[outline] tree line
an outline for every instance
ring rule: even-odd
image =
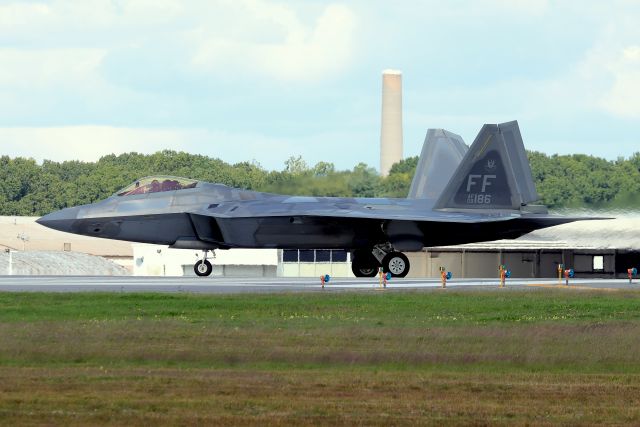
[[[296,195],[357,197],[406,197],[419,157],[410,157],[394,164],[388,177],[381,177],[374,168],[362,163],[349,170],[337,170],[332,163],[319,162],[311,167],[300,156],[289,158],[281,171],[270,171],[253,162],[230,164],[216,158],[167,150],[148,155],[133,153],[105,156],[96,162],[65,161],[57,162],[46,160],[39,164],[34,159],[0,157],[0,215],[41,215],[66,207],[90,203],[106,198],[141,177],[152,175],[169,175],[180,176],[259,191]],[[603,208],[640,208],[640,151],[629,158],[620,158],[613,161],[586,155],[548,155],[538,152],[529,152],[528,156],[541,202],[551,208],[572,207]]]

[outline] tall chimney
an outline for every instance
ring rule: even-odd
[[[392,165],[402,159],[403,151],[402,110],[402,73],[398,70],[384,70],[382,74],[382,106],[381,129],[380,170],[382,176],[388,175]]]

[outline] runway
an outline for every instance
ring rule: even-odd
[[[322,288],[319,278],[240,278],[218,277],[203,278],[193,277],[145,277],[123,276],[0,276],[0,292],[144,292],[226,294],[250,293],[307,292],[334,292],[357,291],[363,292],[407,290],[417,291],[424,290],[443,290],[439,279],[392,279],[384,289],[377,278],[350,279],[346,278],[332,279]],[[499,288],[499,279],[454,279],[447,283],[446,289],[492,289],[498,291],[513,289],[559,288],[563,289],[617,291],[621,290],[640,289],[640,281],[636,280],[630,285],[628,280],[598,279],[573,279],[568,286],[555,280],[528,279],[519,279],[507,280],[506,288]]]

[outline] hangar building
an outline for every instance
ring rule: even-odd
[[[542,278],[557,277],[557,265],[561,264],[574,269],[576,277],[624,278],[627,274],[627,269],[634,267],[640,269],[640,217],[623,217],[611,220],[589,221],[577,222],[535,231],[515,240],[505,240],[444,247],[425,248],[422,253],[411,255],[412,269],[411,274],[421,277],[438,277],[441,266],[452,272],[454,277],[465,278],[473,277],[477,278],[498,277],[498,265],[504,264],[512,273],[512,277],[523,278]]]
[[[128,271],[132,272],[132,258],[133,252],[131,243],[120,241],[107,241],[90,237],[66,233],[44,227],[34,221],[39,217],[0,216],[0,251],[9,250],[21,252],[43,251],[50,252],[56,251],[67,252],[77,252],[101,257],[114,262]],[[24,274],[37,274],[44,271],[51,271],[45,266],[37,267],[35,263],[54,262],[50,256],[36,257],[31,260],[24,259],[24,263],[30,263],[31,267],[24,271],[32,271]],[[76,259],[72,256],[63,256],[57,258],[57,262],[62,263]]]

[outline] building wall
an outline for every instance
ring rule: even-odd
[[[286,277],[319,277],[328,274],[332,277],[353,277],[351,270],[351,263],[346,262],[340,263],[306,263],[286,263],[281,265],[281,276]]]
[[[450,271],[456,277],[462,277],[462,252],[449,252],[435,251],[427,253],[428,265],[428,269],[429,273],[427,277],[440,277],[440,267],[444,267],[446,271]],[[411,269],[415,266],[412,263]]]
[[[500,252],[464,252],[464,277],[491,278],[498,276],[498,267],[501,263]]]
[[[538,257],[536,251],[528,251],[526,252],[504,252],[502,255],[502,264],[506,266],[511,271],[512,277],[525,278],[532,278],[537,277],[537,269]],[[496,265],[495,269],[495,273],[493,277],[497,277],[499,273]]]
[[[410,264],[410,270],[407,277],[417,278],[422,277],[431,277],[431,267],[430,258],[425,256],[424,252],[409,252],[405,254],[409,260]]]
[[[329,250],[318,249],[314,250],[284,250],[279,253],[278,276],[285,277],[317,277],[328,274],[333,277],[354,277],[351,270],[350,254],[342,250]]]
[[[201,257],[202,251],[179,249],[171,249],[165,246],[141,244],[133,244],[134,257],[133,274],[137,276],[194,276],[193,266]],[[278,261],[278,251],[274,249],[233,249],[229,250],[215,250],[215,258],[209,260],[213,266],[212,276],[239,277],[275,277],[277,273]]]
[[[562,251],[538,251],[539,265],[539,275],[536,277],[548,278],[553,277],[557,277],[558,273],[557,268],[558,264],[565,264]]]
[[[558,274],[557,267],[560,263],[575,270],[577,277],[613,277],[618,270],[617,277],[626,277],[626,269],[635,266],[640,269],[640,252],[627,252],[620,256],[621,261],[616,265],[616,250],[586,250],[582,249],[556,250],[475,250],[448,248],[446,249],[433,249],[406,254],[410,261],[411,267],[408,277],[417,278],[421,277],[438,278],[440,274],[439,270],[441,266],[453,273],[454,280],[458,278],[498,278],[498,265],[503,264],[511,271],[513,278],[556,278]],[[318,261],[320,251],[326,256],[327,250],[309,251],[300,251],[293,261],[283,261],[283,251],[271,250],[230,250],[228,251],[216,251],[216,259],[212,260],[214,266],[212,276],[239,277],[317,277],[327,274],[333,277],[353,277],[350,260],[342,254],[338,261],[333,261],[335,254],[331,252],[330,262]],[[199,252],[191,250],[175,250],[149,245],[138,245],[146,249],[142,251],[135,247],[134,275],[193,275],[193,265],[197,259]],[[602,256],[603,270],[593,270],[593,257]],[[631,265],[637,261],[637,265]]]
[[[133,252],[131,242],[103,239],[93,237],[83,236],[53,230],[36,223],[37,217],[0,216],[0,248],[26,252],[33,251],[51,251],[85,253],[86,254],[100,256],[116,263],[131,272],[133,271]]]
[[[577,277],[615,277],[626,277],[626,269],[635,266],[640,269],[640,252],[637,252],[637,260],[634,253],[625,252],[624,267],[616,264],[616,250],[576,249],[554,250],[535,249],[515,250],[469,250],[465,248],[429,248],[422,252],[410,254],[411,269],[409,277],[423,277],[438,278],[440,274],[439,270],[441,266],[452,273],[454,278],[489,278],[498,277],[498,266],[503,263],[511,272],[511,278],[554,278],[558,276],[558,264],[563,264],[568,268],[573,268]],[[594,257],[602,257],[603,265],[602,270],[594,270]]]
[[[249,278],[272,277],[277,277],[277,265],[222,265],[213,263],[212,277],[240,277]],[[193,264],[183,264],[182,266],[183,276],[196,276],[194,271]]]

